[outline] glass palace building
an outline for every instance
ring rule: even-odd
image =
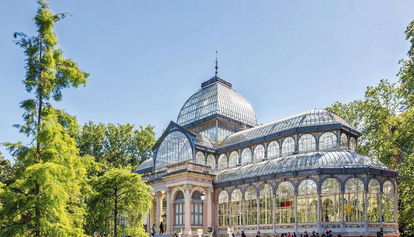
[[[176,121],[171,121],[153,148],[153,157],[143,162],[137,170],[153,188],[154,201],[153,206],[146,220],[147,231],[152,233],[154,225],[158,233],[162,222],[166,235],[177,233],[187,236],[208,235],[212,229],[217,237],[243,231],[249,236],[255,236],[259,230],[262,235],[271,236],[289,232],[298,234],[315,231],[321,233],[330,229],[334,235],[351,236],[374,236],[382,229],[385,236],[398,236],[397,209],[396,174],[375,158],[362,155],[357,152],[358,137],[362,135],[339,117],[325,110],[314,110],[262,125],[257,124],[255,111],[249,102],[233,88],[231,83],[215,76],[201,84],[201,88],[184,103]]]

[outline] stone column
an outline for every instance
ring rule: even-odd
[[[159,233],[159,228],[161,220],[162,204],[162,194],[159,192],[157,192],[156,195],[156,203],[155,218],[155,222],[157,233]]]
[[[206,222],[205,226],[207,227],[211,227],[213,226],[212,219],[213,213],[212,215],[213,194],[212,196],[213,189],[211,188],[207,188],[206,193],[206,199],[205,203],[206,211],[207,215]],[[204,224],[204,219],[203,222]],[[203,207],[204,209],[204,206]]]
[[[383,228],[383,213],[382,208],[383,210],[382,199],[383,192],[381,189],[379,197],[379,202],[380,206],[379,204],[380,214],[380,218],[379,216],[381,224],[381,228]]]
[[[191,230],[191,190],[192,186],[189,184],[185,184],[187,185],[184,185],[184,226],[185,226],[184,231],[184,235],[186,236],[190,236],[192,235]]]
[[[173,213],[172,209],[173,205],[171,198],[171,191],[168,189],[166,192],[166,197],[167,201],[166,206],[166,233],[168,234],[172,234],[173,217]]]
[[[364,203],[365,203],[364,207],[364,211],[365,225],[365,230],[367,234],[368,232],[368,189],[369,188],[365,189],[364,196]]]
[[[257,212],[257,231],[259,231],[260,221],[260,192],[255,193],[257,194],[256,196]]]
[[[152,205],[149,213],[149,217],[148,228],[147,228],[149,233],[153,232],[152,231],[152,228],[155,223],[155,196],[153,196]]]
[[[345,225],[344,222],[345,215],[344,212],[344,191],[341,187],[341,192],[340,196],[341,200],[341,228],[343,232],[344,230]]]
[[[272,219],[273,233],[276,233],[276,209],[277,201],[278,197],[277,196],[272,194],[273,196],[273,204],[272,217],[273,217]]]

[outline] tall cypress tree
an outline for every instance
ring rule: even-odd
[[[52,102],[62,100],[62,92],[64,88],[78,87],[85,84],[88,74],[80,70],[77,64],[71,60],[64,57],[62,50],[58,48],[57,37],[53,30],[56,22],[64,18],[65,14],[61,13],[55,14],[49,8],[48,3],[42,0],[37,0],[40,6],[34,19],[37,29],[37,34],[33,36],[28,36],[23,33],[15,33],[16,44],[24,50],[26,75],[23,81],[26,91],[31,94],[33,98],[22,101],[21,106],[24,110],[23,117],[24,123],[18,126],[21,132],[27,135],[32,141],[28,146],[21,143],[6,143],[16,160],[13,182],[7,185],[0,194],[0,236],[78,236],[83,235],[84,198],[81,192],[86,170],[74,140],[71,135],[76,122],[74,118],[60,110],[53,107]]]

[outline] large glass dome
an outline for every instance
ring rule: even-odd
[[[185,102],[177,118],[177,123],[184,126],[216,114],[221,115],[226,117],[251,126],[255,126],[257,124],[255,111],[251,105],[246,99],[233,89],[230,83],[218,77],[213,77],[213,78],[203,83],[201,89],[194,94]]]

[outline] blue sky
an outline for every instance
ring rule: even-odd
[[[81,124],[89,120],[96,122],[129,123],[139,125],[153,124],[158,136],[171,120],[175,120],[181,107],[187,98],[200,88],[200,83],[213,76],[215,51],[219,50],[219,74],[251,102],[256,111],[259,123],[266,123],[315,108],[323,108],[337,101],[347,102],[362,97],[367,85],[375,85],[383,77],[395,81],[399,67],[398,60],[404,57],[408,48],[403,32],[409,21],[414,19],[414,1],[390,1],[386,0],[364,1],[241,1],[219,0],[200,1],[184,0],[147,1],[125,0],[120,1],[100,0],[80,0],[62,1],[52,0],[51,5],[56,12],[65,11],[72,15],[56,25],[56,31],[65,54],[79,64],[81,68],[91,74],[87,86],[76,90],[65,90],[62,102],[55,105],[78,117]],[[15,31],[30,34],[36,32],[32,21],[37,5],[34,0],[3,1],[0,20],[0,142],[26,140],[12,125],[21,122],[22,111],[18,106],[20,101],[28,97],[21,82],[24,78],[24,57],[21,49],[14,45],[12,36]],[[11,158],[4,148],[0,148],[6,157]]]

